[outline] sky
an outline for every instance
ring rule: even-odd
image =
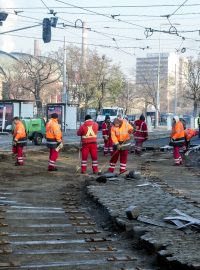
[[[82,41],[82,23],[85,22],[87,29],[87,39],[88,49],[95,50],[101,55],[105,55],[113,61],[113,63],[121,65],[123,71],[130,79],[134,74],[136,57],[145,57],[147,53],[170,52],[177,53],[187,57],[190,56],[197,56],[200,51],[200,4],[198,0],[122,0],[50,0],[0,0],[0,10],[8,13],[8,17],[0,28],[0,49],[8,52],[13,51],[17,51],[29,53],[33,53],[34,47],[34,39],[39,40],[41,50],[44,55],[63,46],[63,41],[65,36],[66,44],[72,44],[81,47]],[[57,28],[52,28],[52,39],[50,43],[44,43],[42,39],[42,28],[41,24],[43,19],[55,16],[48,13],[54,13],[58,18]],[[36,25],[40,25],[35,27],[6,34],[3,32]]]

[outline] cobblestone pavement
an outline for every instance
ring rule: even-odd
[[[134,236],[138,238],[138,242],[151,250],[157,253],[160,265],[167,264],[169,269],[200,269],[200,235],[198,231],[190,228],[178,231],[174,225],[164,222],[164,218],[168,216],[176,216],[174,209],[177,209],[193,217],[200,219],[200,196],[199,173],[184,166],[180,167],[172,166],[173,163],[172,154],[168,152],[154,152],[152,153],[146,153],[141,157],[137,158],[132,155],[129,160],[128,168],[138,170],[142,172],[143,178],[138,180],[134,179],[128,180],[121,177],[114,180],[108,180],[106,184],[99,184],[92,178],[87,179],[88,186],[87,187],[89,195],[106,209],[117,224],[132,232]],[[126,208],[132,205],[138,206],[140,215],[138,219],[143,221],[133,220],[129,220],[126,215]]]

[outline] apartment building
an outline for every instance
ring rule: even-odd
[[[183,96],[184,77],[187,69],[187,58],[181,57],[180,55],[173,53],[157,53],[153,54],[147,54],[147,56],[143,58],[136,58],[136,84],[139,91],[146,92],[156,97],[157,89],[159,89],[160,105],[160,112],[172,112],[181,113],[182,108]],[[158,85],[158,78],[159,80],[159,88]]]

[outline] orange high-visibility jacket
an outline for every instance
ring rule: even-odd
[[[52,142],[62,142],[62,134],[60,126],[58,123],[58,120],[56,119],[51,118],[47,124],[46,125],[46,137],[47,141]]]
[[[186,141],[190,141],[192,137],[193,137],[199,134],[200,133],[196,130],[189,128],[188,128],[183,132],[185,133],[185,137]]]
[[[173,127],[172,126],[171,138],[175,140],[179,140],[184,138],[185,137],[183,124],[181,123],[183,122],[179,121],[178,122],[177,121]]]
[[[114,144],[116,144],[121,143],[130,139],[130,133],[132,133],[133,129],[132,125],[130,125],[127,121],[123,120],[122,125],[119,127],[112,126],[111,131],[111,137]]]
[[[18,121],[17,125],[16,123],[13,131],[13,140],[18,141],[23,141],[25,140],[26,142],[26,131],[24,126],[22,122],[20,121]]]

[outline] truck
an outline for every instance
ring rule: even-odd
[[[44,119],[42,118],[37,118],[33,119],[29,118],[23,118],[25,119],[21,119],[25,127],[27,135],[27,138],[33,142],[34,142],[35,145],[41,145],[42,143],[43,138],[45,138],[46,130],[45,126],[46,124]]]
[[[105,120],[106,115],[109,115],[110,117],[111,122],[113,122],[113,120],[119,116],[124,117],[124,111],[126,111],[122,108],[118,107],[105,107],[101,109],[97,117],[96,122],[98,123],[99,127],[99,129],[101,129],[102,124]]]

